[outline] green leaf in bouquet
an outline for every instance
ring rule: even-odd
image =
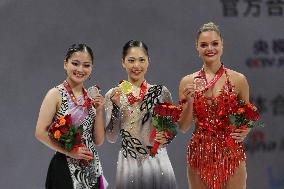
[[[152,116],[152,122],[153,126],[157,127],[155,126],[157,126],[159,122],[158,123],[158,119],[155,115],[153,118]]]
[[[82,125],[77,128],[73,127],[75,128],[74,133],[82,133],[83,131],[83,126]]]
[[[172,132],[176,132],[176,125],[175,124],[171,124],[169,128],[168,126],[168,130],[170,130]]]
[[[248,120],[250,121],[246,124],[248,128],[253,128],[254,126],[254,121],[250,120]]]
[[[61,137],[61,141],[65,143],[68,142],[70,141],[68,141],[70,137],[67,135],[65,135]]]
[[[230,122],[230,123],[236,127],[237,125],[237,120],[235,115],[231,115],[229,116]]]
[[[69,131],[68,135],[69,133],[69,136],[73,136],[75,132],[73,131]]]
[[[155,116],[153,116],[152,119],[152,123],[155,128],[159,131],[161,130],[162,122],[162,117],[157,115]]]
[[[158,120],[157,118],[158,124],[159,125],[161,125],[163,122],[163,117],[161,116],[157,116]]]
[[[76,132],[76,127],[72,127],[72,132]]]
[[[171,123],[172,123],[172,116],[167,116],[167,121]]]
[[[158,127],[157,130],[158,132],[162,132],[164,130],[163,127]]]
[[[238,121],[239,125],[238,126],[246,125],[247,124],[247,120],[245,119],[244,115],[239,115],[238,117]]]
[[[73,147],[72,143],[65,143],[65,146],[64,146],[67,151],[70,152],[71,151]]]
[[[174,123],[170,121],[169,123],[168,121],[168,124],[166,128],[167,129],[171,131],[172,132],[174,132],[176,129],[176,124],[174,124]]]

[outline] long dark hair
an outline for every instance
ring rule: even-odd
[[[147,46],[144,42],[136,40],[131,40],[127,42],[123,47],[122,57],[123,59],[124,60],[127,55],[129,49],[134,47],[138,47],[142,48],[147,56],[149,57],[148,51],[148,47]]]
[[[65,61],[69,61],[68,60],[72,55],[73,53],[78,52],[87,52],[90,56],[93,64],[93,61],[94,57],[93,52],[91,48],[85,44],[72,44],[68,49],[66,54],[65,57]]]

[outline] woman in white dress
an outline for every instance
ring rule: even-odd
[[[177,188],[174,172],[165,147],[164,145],[169,142],[166,137],[165,133],[161,132],[156,134],[155,140],[161,144],[156,155],[153,157],[149,154],[149,150],[153,144],[148,141],[153,128],[152,121],[152,115],[154,107],[157,103],[167,102],[172,103],[171,94],[165,86],[157,85],[152,85],[146,82],[145,77],[149,63],[148,49],[144,42],[131,40],[124,45],[123,50],[122,65],[128,75],[128,80],[132,85],[132,90],[126,93],[120,87],[116,87],[109,90],[106,95],[106,109],[107,117],[106,126],[106,134],[108,141],[112,143],[116,142],[119,134],[121,137],[121,150],[119,151],[116,178],[116,189],[173,189]]]

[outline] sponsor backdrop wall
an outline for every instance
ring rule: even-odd
[[[284,189],[284,183],[284,80],[283,74],[284,66],[284,5],[282,0],[260,0],[256,1],[246,0],[201,0],[197,1],[183,0],[143,0],[138,1],[128,0],[86,0],[82,1],[68,0],[51,0],[47,1],[37,0],[0,0],[0,82],[0,119],[1,123],[0,132],[0,146],[1,152],[0,159],[1,175],[0,180],[1,188],[14,189],[20,188],[27,189],[35,189],[44,188],[44,183],[49,162],[54,152],[36,140],[34,136],[35,127],[39,109],[42,101],[47,91],[64,80],[63,59],[67,48],[73,43],[84,42],[93,48],[95,55],[94,69],[91,80],[87,82],[87,86],[98,84],[104,93],[122,79],[127,79],[126,74],[121,65],[121,53],[123,44],[132,38],[142,40],[149,46],[150,56],[150,66],[147,75],[147,82],[166,85],[172,93],[173,99],[177,103],[177,92],[179,81],[184,75],[198,70],[202,64],[198,57],[194,45],[197,29],[204,23],[212,21],[219,25],[224,38],[224,54],[222,58],[225,66],[245,74],[249,82],[252,100],[261,111],[265,127],[253,130],[246,141],[248,159],[247,163],[248,173],[247,189]],[[168,146],[168,152],[173,165],[178,183],[181,189],[187,188],[185,151],[187,142],[191,135],[192,130],[184,135],[179,133],[173,143]],[[103,145],[98,148],[104,171],[112,189],[114,185],[117,156],[120,144],[109,144],[106,140]]]

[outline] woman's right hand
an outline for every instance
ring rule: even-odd
[[[116,88],[114,88],[110,96],[110,100],[114,103],[119,107],[121,107],[120,98],[122,92],[121,91],[117,86]]]
[[[182,133],[186,133],[190,127],[193,121],[193,114],[192,116],[193,111],[194,93],[195,95],[194,79],[193,74],[185,76],[181,79],[179,87],[179,99],[182,106],[182,112],[179,121],[178,120],[179,127]]]
[[[183,90],[183,94],[185,98],[186,101],[189,102],[193,102],[194,100],[195,89],[194,84],[186,84],[186,85]]]
[[[69,156],[72,158],[77,159],[81,159],[89,161],[89,160],[93,159],[93,155],[91,151],[85,146],[87,145],[82,144],[81,145],[75,146],[72,150],[72,151],[68,153],[68,157]]]

